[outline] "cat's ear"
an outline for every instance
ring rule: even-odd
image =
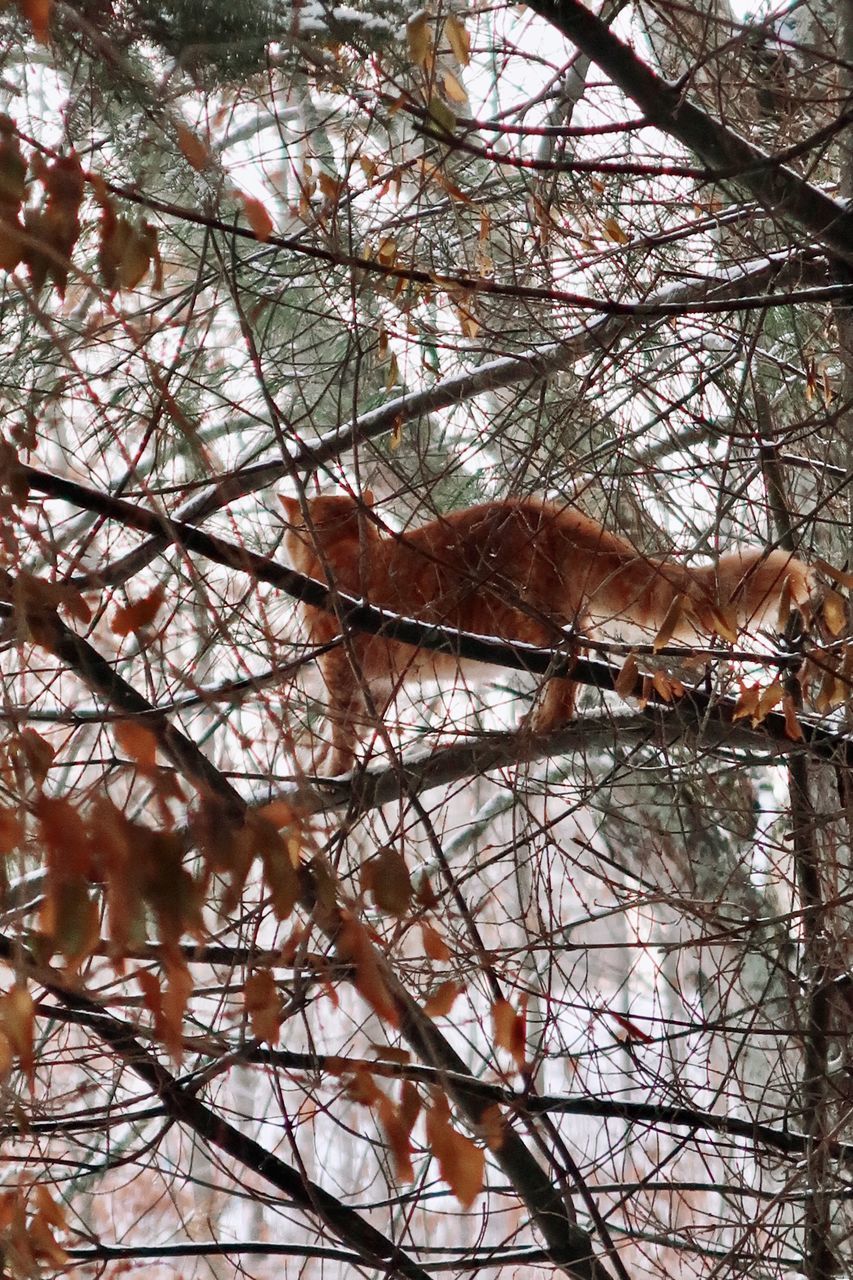
[[[280,493],[278,496],[288,518],[288,522],[292,525],[302,523],[302,518],[300,506],[298,499]]]
[[[361,500],[364,505],[369,508],[373,508],[375,501],[375,496],[372,490],[368,489],[362,491]]]

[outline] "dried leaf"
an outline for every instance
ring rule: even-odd
[[[827,590],[822,603],[822,611],[824,620],[831,635],[838,636],[847,628],[847,614],[846,603],[843,597],[833,590]]]
[[[183,124],[179,123],[176,128],[176,135],[179,149],[192,168],[200,172],[204,171],[210,162],[210,150],[208,144],[195,133]]]
[[[420,12],[407,22],[406,30],[408,53],[413,64],[426,69],[431,65],[433,53],[433,39],[430,16],[425,12]]]
[[[115,721],[113,731],[117,744],[139,767],[144,774],[151,776],[156,772],[157,739],[152,731],[137,721],[131,720]]]
[[[442,937],[432,926],[426,923],[420,923],[424,953],[431,959],[438,962],[448,962],[451,957],[451,951]]]
[[[444,31],[456,59],[463,66],[469,65],[470,57],[470,39],[466,28],[461,18],[455,14],[450,14],[444,23]]]
[[[797,710],[792,695],[786,692],[783,698],[783,710],[786,736],[793,741],[800,741],[804,740],[804,734],[797,717]]]
[[[399,1024],[399,1014],[388,987],[377,955],[364,927],[351,915],[345,914],[336,939],[336,948],[339,958],[353,967],[355,988],[370,1005],[378,1016],[396,1028]]]
[[[449,1014],[458,996],[463,989],[461,984],[453,980],[447,980],[439,985],[428,998],[424,1005],[424,1013],[431,1018],[445,1017]]]
[[[470,1208],[482,1189],[485,1169],[485,1153],[470,1138],[457,1132],[451,1125],[446,1104],[436,1102],[427,1113],[426,1120],[427,1141],[438,1163],[440,1175],[464,1208]]]
[[[760,694],[752,718],[752,725],[756,726],[763,721],[772,709],[782,701],[784,694],[784,687],[781,682],[777,680],[768,685]]]
[[[621,697],[626,698],[632,695],[637,683],[639,672],[636,654],[632,650],[626,657],[614,685],[615,690]]]
[[[137,632],[151,625],[165,602],[166,595],[164,585],[158,584],[147,595],[116,609],[110,622],[110,626],[113,633],[120,636],[126,636],[132,632]]]
[[[267,242],[274,229],[274,224],[271,216],[264,204],[258,199],[238,192],[247,219],[254,234],[260,242]]]
[[[397,1047],[379,1044],[371,1044],[370,1047],[377,1059],[404,1066],[410,1063],[411,1059],[411,1054],[407,1050]]]
[[[259,1040],[266,1040],[272,1047],[278,1043],[281,1024],[281,999],[272,973],[268,970],[259,970],[249,977],[244,986],[244,1004],[251,1023],[253,1036]]]
[[[466,90],[459,80],[449,69],[445,69],[442,74],[442,81],[444,89],[450,101],[460,105],[468,102],[468,96]]]
[[[683,619],[685,613],[686,599],[684,595],[679,594],[673,600],[666,614],[659,630],[653,641],[653,651],[657,652],[668,645]]]
[[[17,984],[0,997],[0,1027],[10,1046],[13,1054],[19,1058],[21,1068],[32,1084],[34,1068],[34,1042],[35,1008],[33,1000],[25,986]]]
[[[385,846],[373,859],[375,866],[372,890],[375,903],[381,911],[400,917],[404,916],[409,908],[412,897],[412,887],[410,875],[402,854],[389,846]]]
[[[414,1170],[411,1157],[410,1130],[390,1098],[383,1093],[378,1100],[377,1107],[378,1116],[392,1156],[397,1180],[402,1183],[412,1183],[414,1179]]]
[[[603,222],[602,227],[603,233],[606,239],[616,244],[623,245],[629,243],[630,238],[622,228],[615,218],[608,218]]]
[[[757,710],[761,691],[757,682],[747,687],[742,681],[740,687],[741,691],[732,714],[732,720],[735,722],[741,719],[754,716]]]

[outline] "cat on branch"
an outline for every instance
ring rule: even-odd
[[[319,495],[304,501],[281,496],[289,524],[285,545],[293,568],[333,588],[400,615],[446,628],[544,647],[565,648],[568,628],[573,636],[706,646],[715,634],[734,643],[740,633],[768,624],[781,631],[794,608],[808,620],[817,577],[808,565],[785,551],[748,548],[727,553],[710,566],[691,566],[672,559],[640,553],[626,540],[575,508],[531,498],[494,501],[450,513],[399,534],[388,531],[372,511],[373,497],[366,492],[361,499],[346,495]],[[381,717],[403,681],[440,681],[458,674],[464,663],[452,655],[418,648],[379,634],[351,633],[320,659],[328,697],[331,734],[325,751],[328,770],[337,775],[352,768],[368,701]],[[538,733],[551,731],[574,716],[575,684],[568,676],[546,678],[529,724]],[[325,645],[342,631],[335,614],[306,605],[303,612],[313,644]]]

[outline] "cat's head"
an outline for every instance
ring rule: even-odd
[[[381,535],[372,521],[364,517],[365,510],[373,506],[374,497],[371,491],[365,490],[360,498],[348,494],[318,495],[306,499],[303,508],[298,499],[283,495],[279,497],[286,514],[289,527],[285,542],[290,559],[297,567],[318,550],[339,542],[351,540],[362,543],[365,539],[378,539]]]

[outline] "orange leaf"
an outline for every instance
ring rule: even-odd
[[[25,986],[16,984],[6,993],[0,997],[0,1026],[8,1041],[13,1053],[19,1057],[22,1069],[32,1083],[34,1067],[34,1030],[35,1008],[33,1000]]]
[[[677,595],[670,606],[658,632],[653,641],[653,650],[656,652],[668,645],[684,616],[686,599],[683,595]]]
[[[399,1014],[388,987],[378,958],[365,929],[353,916],[346,914],[336,939],[336,949],[341,960],[352,965],[354,970],[354,984],[356,989],[371,1006],[379,1017],[395,1027],[399,1026]]]
[[[448,962],[451,957],[451,952],[445,941],[433,927],[426,923],[420,925],[424,951],[430,959],[440,962]]]
[[[402,1183],[410,1183],[414,1181],[414,1170],[411,1158],[410,1131],[390,1098],[383,1093],[378,1100],[377,1109],[381,1126],[384,1132],[393,1159],[397,1180]]]
[[[132,632],[136,632],[151,625],[165,602],[165,588],[161,585],[157,585],[145,596],[125,606],[119,606],[114,613],[110,623],[111,631],[118,636],[126,636]]]
[[[632,695],[637,682],[639,672],[636,656],[633,651],[627,655],[614,685],[615,692],[624,698]]]
[[[449,69],[444,69],[442,76],[442,80],[445,91],[450,101],[459,104],[465,104],[468,100],[467,92],[459,80]]]
[[[840,594],[828,589],[822,603],[822,613],[828,629],[833,636],[838,636],[845,630],[847,623],[847,612],[845,600]]]
[[[190,165],[199,172],[203,171],[207,166],[210,160],[210,150],[208,144],[200,138],[186,126],[178,123],[176,130],[177,141],[180,150]]]
[[[470,1138],[457,1132],[450,1123],[445,1105],[434,1105],[427,1113],[426,1122],[427,1140],[438,1162],[440,1175],[465,1209],[471,1206],[482,1189],[485,1169],[485,1153]]]
[[[732,714],[733,721],[754,716],[758,707],[760,695],[760,688],[757,682],[749,686],[744,685],[741,681],[741,691]]]
[[[151,731],[137,721],[124,720],[115,722],[113,730],[116,741],[119,747],[138,764],[143,773],[150,774],[156,770],[157,739]]]
[[[439,985],[424,1003],[424,1013],[431,1018],[443,1017],[449,1014],[455,1001],[462,990],[462,985],[452,980],[447,980]]]
[[[239,197],[247,219],[254,234],[262,242],[267,242],[274,229],[274,224],[271,216],[265,206],[259,199],[240,193]]]
[[[244,1004],[251,1021],[252,1031],[256,1039],[265,1040],[273,1047],[278,1043],[281,1023],[281,999],[272,973],[268,970],[260,970],[250,976],[244,986]]]
[[[787,737],[794,741],[800,741],[804,740],[804,734],[797,717],[797,710],[793,698],[790,693],[785,692],[783,699],[783,711],[785,723],[785,729]]]

